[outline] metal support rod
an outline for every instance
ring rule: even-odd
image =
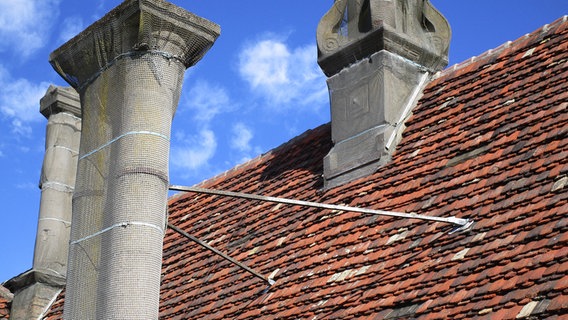
[[[247,271],[256,277],[267,283],[271,287],[276,281],[267,277],[266,277],[247,266],[218,250],[204,242],[175,226],[168,222],[168,227],[185,237],[196,243],[204,248],[213,252],[228,261]]]
[[[362,208],[338,205],[329,204],[282,198],[249,194],[245,193],[228,191],[216,190],[194,187],[171,185],[168,189],[175,191],[191,192],[246,199],[263,201],[316,208],[360,213],[395,217],[404,218],[426,220],[453,224],[462,227],[466,227],[472,224],[472,220],[453,217],[436,217],[412,213],[402,213],[387,211]]]

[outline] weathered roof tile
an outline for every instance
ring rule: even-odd
[[[10,317],[10,313],[11,303],[13,299],[13,294],[6,288],[2,285],[0,285],[0,319],[9,319]]]

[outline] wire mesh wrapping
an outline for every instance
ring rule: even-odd
[[[157,319],[158,313],[162,252],[168,185],[169,140],[171,124],[179,98],[185,69],[198,61],[206,52],[219,34],[218,26],[161,0],[133,0],[125,2],[52,54],[51,63],[58,72],[82,94],[83,126],[73,207],[68,277],[64,316],[67,319]]]
[[[114,312],[125,309],[119,304],[127,302],[135,306],[141,306],[149,310],[133,309],[132,319],[155,313],[157,318],[163,230],[164,230],[168,181],[168,163],[170,126],[177,104],[185,67],[180,63],[173,63],[158,55],[147,54],[118,61],[91,84],[83,96],[84,120],[78,174],[81,178],[77,183],[74,199],[74,223],[81,228],[72,227],[71,244],[72,265],[68,275],[81,279],[69,279],[69,286],[79,282],[80,287],[67,289],[74,294],[69,298],[80,311],[68,318],[77,319],[79,315],[94,314],[84,302],[96,296],[96,319],[111,319],[119,317]]]
[[[212,45],[220,33],[220,27],[209,21],[194,15],[170,3],[160,0],[127,0],[75,37],[53,52],[50,57],[50,62],[58,73],[69,83],[80,91],[101,73],[123,57],[135,55],[144,51],[154,51],[181,62],[188,68],[200,60]]]

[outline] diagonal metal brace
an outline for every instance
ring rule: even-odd
[[[218,250],[206,243],[191,235],[179,228],[175,226],[168,222],[168,227],[175,231],[181,235],[196,243],[206,249],[220,256],[226,260],[234,264],[250,273],[265,282],[270,286],[276,283],[273,279],[266,277],[247,266]]]
[[[413,213],[403,213],[354,207],[321,203],[290,199],[266,196],[256,195],[239,192],[216,190],[194,187],[172,185],[168,188],[174,191],[191,192],[246,199],[301,206],[342,211],[395,217],[433,221],[452,224],[464,228],[468,228],[473,222],[472,220],[453,217],[437,217],[424,215]]]

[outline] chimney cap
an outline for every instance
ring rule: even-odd
[[[49,119],[50,116],[61,112],[68,112],[80,118],[81,114],[81,108],[79,95],[73,88],[50,85],[45,95],[40,99],[40,113]]]
[[[220,26],[210,21],[200,17],[164,0],[126,0],[101,19],[51,53],[49,61],[56,71],[72,86],[80,92],[82,87],[97,77],[99,73],[114,63],[118,58],[151,52],[163,55],[170,59],[180,61],[187,68],[198,62],[210,48],[220,34]]]
[[[61,288],[65,286],[66,282],[65,277],[51,270],[44,270],[30,269],[10,279],[2,285],[12,293],[16,294],[20,291],[28,287],[33,284],[38,283],[42,283],[46,284],[50,286],[57,287]]]

